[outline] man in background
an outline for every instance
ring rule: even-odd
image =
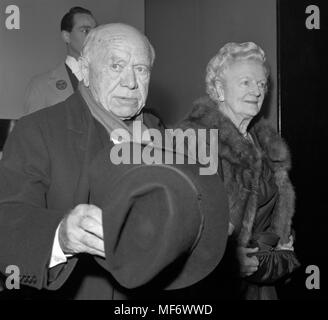
[[[77,61],[79,57],[85,39],[90,30],[96,27],[96,21],[90,10],[80,7],[72,7],[63,17],[61,21],[61,33],[63,41],[66,43],[67,50],[67,54],[65,62],[61,62],[56,68],[48,72],[33,77],[28,86],[26,93],[24,105],[24,111],[25,115],[46,107],[56,104],[65,100],[76,91],[78,84],[81,79]]]

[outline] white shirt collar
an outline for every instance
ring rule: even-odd
[[[82,79],[81,71],[77,60],[73,57],[68,55],[65,62],[67,66],[71,69],[72,73],[75,75],[78,80],[79,81],[83,80]]]

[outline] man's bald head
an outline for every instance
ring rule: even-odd
[[[124,24],[120,23],[113,23],[111,24],[102,25],[92,30],[88,35],[85,41],[84,46],[82,52],[82,56],[89,60],[100,52],[107,49],[112,45],[116,45],[124,41],[135,44],[139,46],[144,46],[148,52],[150,60],[151,65],[153,65],[155,58],[155,51],[153,47],[146,36],[137,29],[129,25]]]

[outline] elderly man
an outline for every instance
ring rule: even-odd
[[[80,56],[84,41],[90,30],[96,26],[96,22],[91,12],[87,9],[80,7],[73,7],[62,18],[60,26],[62,39],[66,45],[67,55],[65,61],[61,62],[56,68],[45,73],[34,76],[31,80],[27,88],[25,96],[24,109],[25,114],[27,114],[63,101],[69,97],[77,88],[78,82],[82,80],[78,64],[78,60]]]
[[[122,291],[113,289],[113,281],[108,272],[94,261],[93,256],[105,257],[104,248],[101,208],[89,204],[88,166],[92,159],[106,144],[113,145],[113,141],[109,141],[110,131],[120,126],[129,128],[135,118],[142,120],[142,129],[159,128],[159,119],[143,111],[147,96],[151,68],[155,57],[154,50],[146,37],[133,27],[122,24],[109,24],[94,29],[88,35],[80,62],[83,80],[78,90],[67,100],[52,107],[40,110],[21,119],[17,124],[6,144],[0,167],[0,273],[5,274],[8,265],[20,266],[20,283],[34,288],[56,290],[56,297],[82,299],[100,299],[123,298]]]

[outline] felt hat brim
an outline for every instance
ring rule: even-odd
[[[97,258],[98,262],[113,275],[116,280],[123,286],[127,288],[135,288],[152,282],[164,289],[177,289],[189,286],[203,279],[219,264],[225,249],[228,232],[228,203],[222,181],[218,175],[206,176],[199,175],[199,165],[181,164],[124,164],[116,165],[111,162],[108,156],[108,151],[104,150],[94,160],[90,168],[90,202],[101,208],[103,213],[103,224],[106,259]]]

